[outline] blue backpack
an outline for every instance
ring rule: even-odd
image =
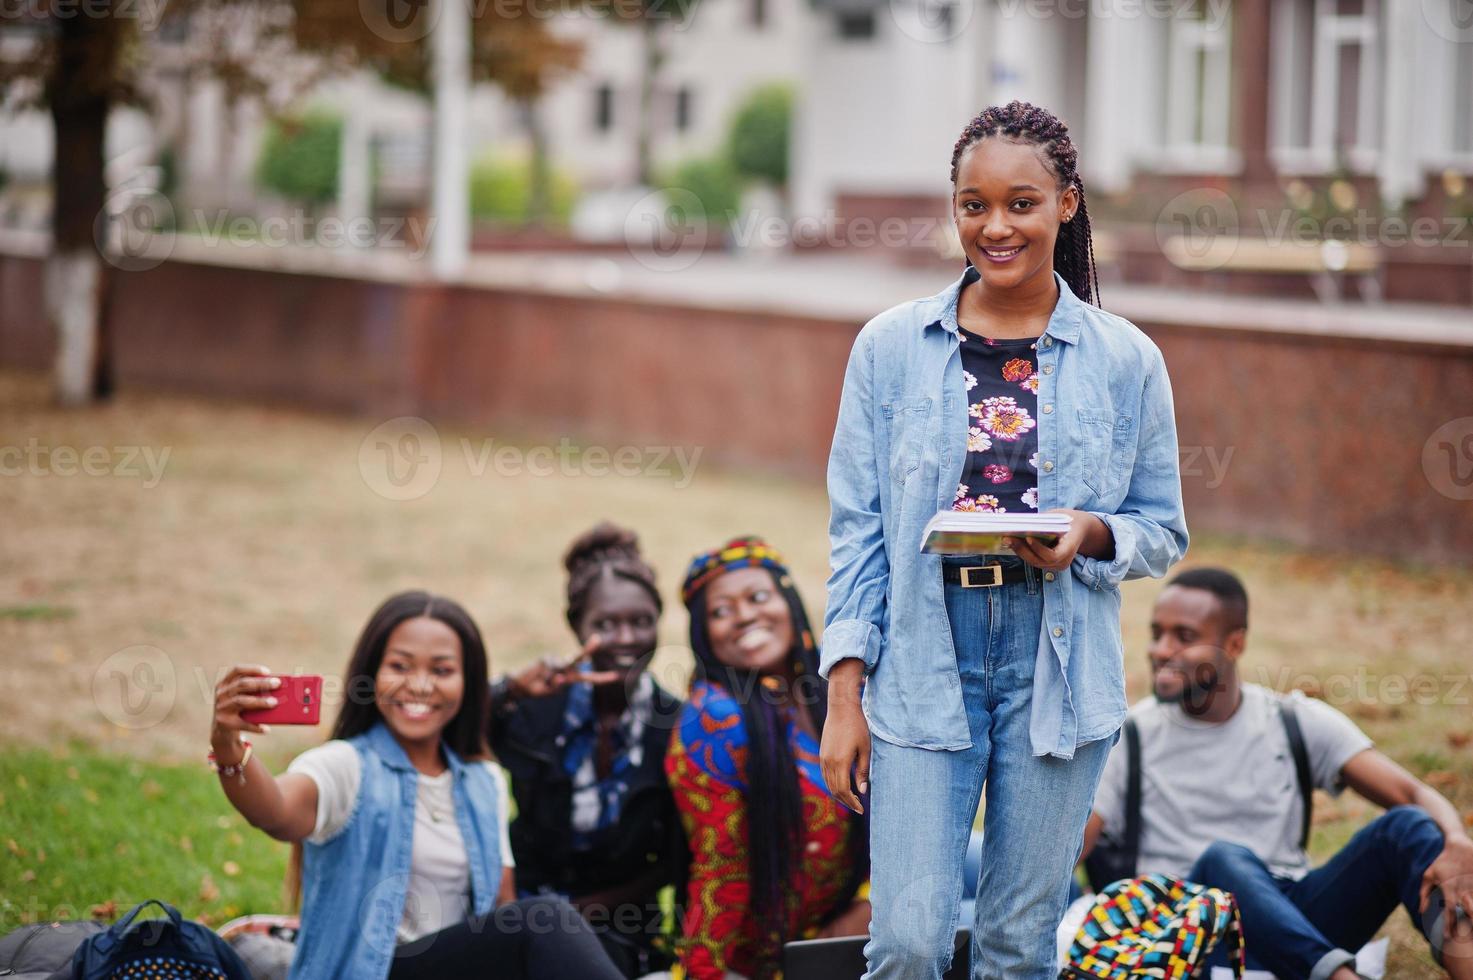
[[[205,926],[192,921],[185,921],[177,909],[157,900],[148,900],[136,906],[110,928],[84,941],[74,954],[71,963],[72,980],[218,980],[251,980],[250,974],[227,942]],[[159,905],[169,917],[132,924],[137,915],[150,904]]]

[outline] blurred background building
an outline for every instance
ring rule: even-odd
[[[1473,556],[1473,185],[1473,23],[1464,0],[562,0],[474,0],[459,53],[467,84],[445,82],[446,3],[177,0],[112,35],[118,55],[102,85],[80,85],[55,109],[71,78],[48,57],[96,26],[30,7],[0,22],[0,365],[56,370],[63,401],[81,402],[122,383],[282,401],[368,415],[396,412],[596,440],[637,437],[704,445],[724,460],[816,475],[824,466],[846,350],[863,321],[896,302],[934,292],[955,276],[961,258],[948,208],[950,155],[957,135],[980,108],[1020,97],[1054,109],[1077,136],[1106,304],[1143,327],[1164,348],[1176,382],[1188,505],[1197,526],[1309,544],[1328,541],[1437,560]],[[469,262],[425,263],[437,223],[463,203]],[[99,174],[76,170],[92,153],[76,105],[106,119]],[[365,240],[324,235],[334,222],[368,222]],[[83,148],[56,154],[56,132]]]

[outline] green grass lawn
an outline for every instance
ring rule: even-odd
[[[179,907],[184,914],[217,925],[241,913],[284,911],[284,874],[290,848],[249,827],[224,798],[215,776],[205,765],[159,764],[121,756],[60,747],[7,749],[0,756],[0,934],[32,921],[97,916],[108,919],[147,899],[156,897]]]
[[[0,935],[33,922],[82,918],[111,920],[152,897],[176,906],[187,917],[216,927],[240,915],[292,912],[284,881],[291,848],[250,827],[219,792],[218,777],[203,764],[154,763],[72,747],[0,750],[0,909]],[[659,895],[668,930],[674,928],[675,890],[666,887]],[[290,758],[262,756],[273,773],[282,770]]]

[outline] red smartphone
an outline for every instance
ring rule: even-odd
[[[322,696],[323,678],[319,675],[291,675],[278,677],[282,684],[272,692],[263,692],[263,696],[274,696],[278,703],[274,708],[242,711],[241,719],[254,724],[315,725],[319,723]]]

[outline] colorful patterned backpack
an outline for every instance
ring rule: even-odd
[[[1163,875],[1150,875],[1115,882],[1100,893],[1069,949],[1067,964],[1060,972],[1060,980],[1126,980],[1130,978],[1156,978],[1160,980],[1186,980],[1206,975],[1206,962],[1219,943],[1226,942],[1235,977],[1242,979],[1244,967],[1244,947],[1238,907],[1232,894]]]

